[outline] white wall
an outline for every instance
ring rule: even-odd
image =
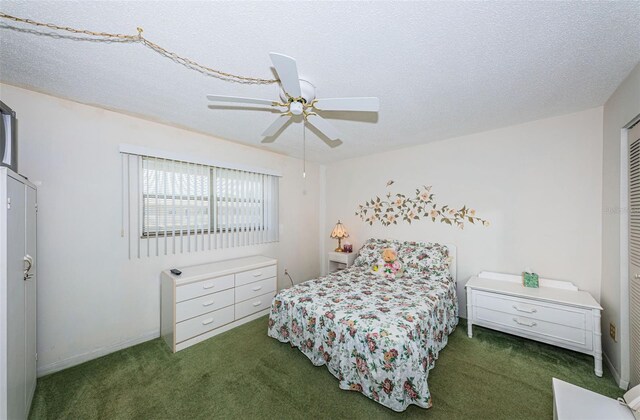
[[[16,111],[19,119],[19,171],[34,181],[43,183],[39,186],[38,243],[38,341],[39,369],[41,373],[59,369],[116,349],[157,336],[159,329],[159,273],[163,269],[255,254],[272,256],[279,259],[279,288],[289,285],[282,272],[286,267],[298,282],[318,275],[319,166],[307,163],[307,180],[301,177],[302,162],[296,159],[177,128],[5,85],[0,85],[0,99]],[[207,158],[274,169],[283,174],[280,184],[280,213],[281,233],[280,243],[227,250],[128,260],[126,239],[121,237],[121,198],[120,157],[117,146],[122,143],[140,145],[166,150],[200,155]]]
[[[628,218],[627,203],[620,203],[621,159],[621,130],[636,117],[640,114],[640,63],[635,68],[604,105],[603,118],[603,212],[602,216],[603,230],[602,281],[603,331],[608,331],[609,322],[613,322],[618,328],[618,340],[614,341],[608,334],[603,334],[603,345],[605,354],[614,370],[616,377],[622,376],[623,381],[629,378],[629,368],[628,359],[623,362],[622,351],[628,351],[628,340],[627,331],[622,327],[621,310],[622,304],[628,297],[622,283],[628,281],[627,272],[621,273],[620,266],[620,225],[621,217]],[[623,148],[622,153],[627,151]]]
[[[544,277],[569,280],[599,298],[601,266],[602,150],[602,107],[581,112],[414,147],[338,162],[326,167],[326,224],[321,234],[327,235],[338,218],[344,222],[357,249],[369,236],[454,243],[458,248],[458,291],[462,316],[466,316],[463,289],[468,277],[482,270],[518,273],[529,267]],[[396,226],[384,227],[377,225],[370,227],[354,215],[357,205],[388,191],[411,194],[422,184],[432,185],[438,203],[460,207],[466,205],[477,209],[478,215],[491,221],[490,228],[467,224],[464,230],[429,221],[419,221],[411,225],[401,222]],[[335,241],[327,240],[323,246],[327,252],[335,247]],[[396,181],[390,189],[384,187],[389,179]]]
[[[319,262],[336,243],[327,237],[337,218],[346,224],[356,248],[371,236],[455,243],[458,247],[458,268],[461,315],[465,315],[463,288],[467,278],[481,269],[515,273],[529,267],[546,277],[570,280],[599,299],[603,252],[601,238],[603,198],[602,152],[603,108],[595,109],[405,149],[338,162],[324,167],[308,163],[306,181],[301,177],[299,160],[181,129],[1,84],[0,99],[16,109],[20,123],[20,171],[41,185],[39,189],[39,368],[41,372],[62,368],[130,344],[157,336],[159,325],[159,273],[162,269],[260,253],[279,258],[279,288],[288,286],[282,271],[287,267],[297,282],[316,276],[321,269]],[[121,142],[206,156],[210,158],[276,169],[282,173],[280,213],[282,228],[280,243],[230,250],[128,260],[126,240],[120,237],[120,159],[117,149]],[[491,227],[467,225],[464,231],[427,221],[388,227],[368,226],[353,215],[358,204],[373,196],[385,194],[388,179],[396,180],[390,191],[410,193],[421,184],[432,185],[438,203],[477,208],[478,215],[491,221]],[[604,181],[609,176],[606,154]]]

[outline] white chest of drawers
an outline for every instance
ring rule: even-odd
[[[596,376],[602,376],[601,326],[600,321],[602,308],[588,292],[578,290],[573,284],[566,282],[540,279],[540,288],[530,288],[524,287],[520,276],[483,272],[478,276],[470,278],[466,285],[468,336],[472,338],[472,325],[478,325],[592,355],[594,359]]]
[[[268,313],[272,299],[277,292],[277,260],[262,256],[249,257],[181,268],[182,274],[177,276],[166,270],[162,272],[161,334],[174,353],[178,351]]]

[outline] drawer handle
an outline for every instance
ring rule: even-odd
[[[255,277],[258,277],[262,275],[262,272],[261,271],[257,271],[253,273],[254,278]]]
[[[515,305],[513,305],[513,308],[518,311],[528,313],[536,313],[537,311],[537,309],[533,308],[529,310],[525,309],[523,309]]]
[[[202,324],[205,325],[211,324],[214,321],[213,318],[209,318],[207,319],[202,321]]]
[[[259,306],[260,304],[261,306],[261,301],[256,301],[258,302],[254,302],[252,305],[255,307]]]
[[[203,289],[209,289],[214,287],[216,285],[213,283],[203,284]]]
[[[535,322],[528,323],[524,322],[522,322],[517,318],[513,318],[513,321],[520,325],[526,326],[529,327],[533,327],[537,325],[537,323]]]
[[[210,301],[204,302],[202,305],[206,307],[207,306],[209,306],[213,304],[215,302],[212,300]]]
[[[258,291],[262,289],[262,286],[257,286],[251,289],[254,291]]]

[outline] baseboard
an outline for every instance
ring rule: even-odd
[[[606,353],[603,352],[603,359],[605,363],[609,370],[612,374],[616,383],[617,383],[620,388],[625,390],[628,389],[629,384],[628,381],[623,381],[622,382],[620,373],[615,369],[612,363],[608,357]]]
[[[80,364],[106,355],[156,338],[160,336],[160,330],[154,330],[136,338],[128,340],[115,344],[96,349],[89,352],[74,356],[58,361],[42,366],[37,366],[37,376],[40,377]]]

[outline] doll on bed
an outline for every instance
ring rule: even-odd
[[[389,279],[393,279],[402,276],[403,272],[402,265],[398,258],[397,251],[392,248],[385,248],[382,252],[381,258],[373,265],[372,270],[374,274],[382,276]]]

